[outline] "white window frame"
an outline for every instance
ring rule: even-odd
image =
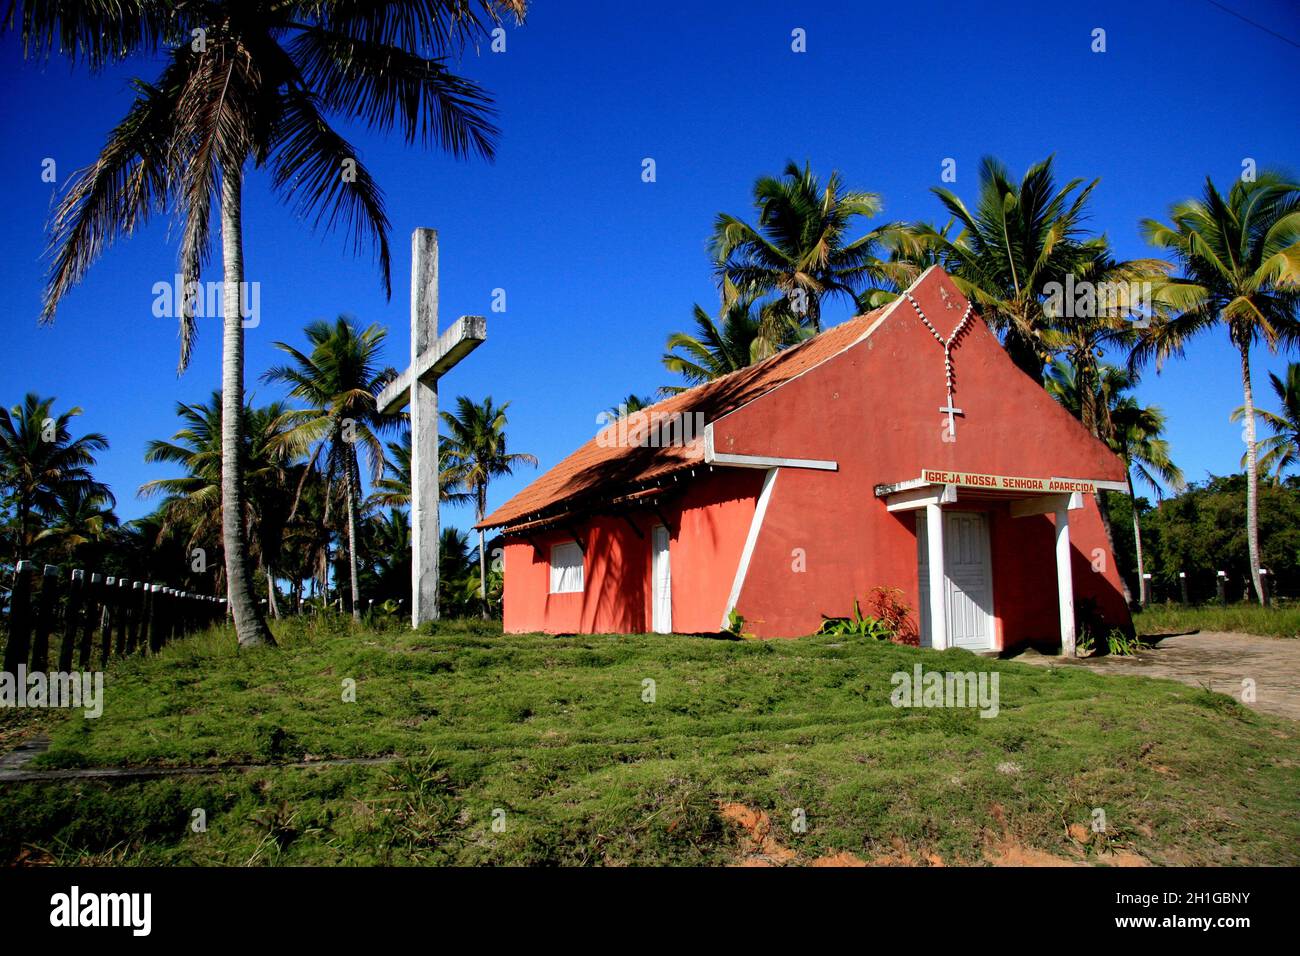
[[[555,594],[574,593],[582,593],[585,588],[585,557],[580,546],[575,542],[562,542],[551,545],[549,564],[549,593]],[[572,570],[576,568],[577,575],[576,588],[571,580],[565,587],[565,572]],[[564,555],[563,562],[556,560],[562,554]]]

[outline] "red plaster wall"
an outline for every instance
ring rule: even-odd
[[[798,636],[816,630],[822,614],[843,615],[875,585],[901,588],[914,609],[918,598],[914,515],[888,513],[873,486],[918,477],[923,467],[996,474],[1124,480],[1123,464],[1037,385],[1015,367],[988,328],[974,318],[954,349],[955,403],[966,411],[956,426],[957,441],[945,443],[943,350],[907,302],[902,300],[867,339],[714,424],[715,450],[735,454],[838,460],[838,472],[783,469],[778,476],[738,608],[759,636]],[[1046,517],[1012,519],[1000,503],[991,523],[995,610],[1005,647],[1033,637],[1058,635],[1052,522]],[[1085,510],[1071,513],[1076,599],[1093,596],[1114,624],[1128,623],[1112,559],[1107,555],[1104,572],[1092,572],[1091,551],[1106,547],[1094,499],[1085,495]],[[961,316],[960,307],[948,310],[945,301],[965,302],[946,276],[934,269],[913,293],[942,335],[948,336]],[[806,572],[791,567],[796,547],[806,553]],[[989,508],[964,499],[960,488],[956,508]]]
[[[628,514],[641,536],[620,516],[598,516],[574,528],[586,546],[583,594],[549,594],[550,545],[574,539],[568,532],[555,531],[533,536],[534,543],[513,538],[505,544],[505,630],[509,633],[637,633],[651,629],[651,527],[664,522],[653,509],[641,507]],[[659,507],[669,529],[674,631],[681,633],[717,633],[764,475],[760,471],[719,469],[683,484],[683,494]]]

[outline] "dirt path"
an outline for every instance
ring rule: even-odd
[[[1072,661],[1028,651],[1012,659],[1023,663],[1083,666],[1104,674],[1122,674],[1171,679],[1227,694],[1241,702],[1246,679],[1254,682],[1254,700],[1242,701],[1248,706],[1266,713],[1300,720],[1300,640],[1220,632],[1199,632],[1161,638],[1158,644],[1134,657],[1108,656]]]

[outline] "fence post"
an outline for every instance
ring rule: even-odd
[[[30,648],[31,615],[30,604],[34,563],[29,560],[19,560],[16,566],[9,615],[9,635],[5,652],[3,669],[17,680],[18,665],[26,665]]]
[[[1141,603],[1144,608],[1147,607],[1151,599],[1151,574],[1147,572],[1142,574],[1142,586]]]
[[[1185,571],[1179,571],[1179,580],[1181,596],[1181,602],[1185,607],[1190,605],[1188,594],[1188,589],[1187,576]]]
[[[102,601],[103,577],[101,573],[92,573],[86,586],[86,604],[79,656],[79,664],[81,671],[89,670],[91,665],[94,632],[100,621]]]
[[[155,609],[150,584],[146,582],[139,582],[141,588],[139,598],[139,614],[140,620],[137,638],[139,651],[142,655],[150,651],[150,637]]]
[[[43,569],[41,594],[39,598],[37,619],[32,641],[32,651],[31,672],[48,672],[49,640],[54,624],[59,584],[59,566],[46,564]]]
[[[1227,576],[1225,571],[1219,570],[1216,575],[1216,590],[1217,598],[1221,606],[1227,606]]]
[[[163,631],[165,614],[162,592],[162,586],[158,584],[149,585],[151,607],[150,636],[149,644],[151,652],[156,653],[162,646]]]
[[[120,658],[126,654],[126,638],[132,615],[132,610],[130,604],[130,596],[131,582],[124,578],[118,578],[117,586],[118,615],[115,630],[115,653]]]
[[[141,591],[141,582],[133,580],[129,589],[124,596],[124,600],[130,609],[129,623],[126,636],[125,649],[127,655],[131,655],[137,650],[141,615],[141,604],[139,599]]]
[[[74,649],[78,635],[84,587],[84,570],[74,569],[71,573],[71,577],[68,588],[68,597],[65,611],[63,640],[60,650],[58,670],[63,673],[71,672],[73,663]]]
[[[106,666],[112,655],[112,632],[116,616],[115,607],[117,590],[116,583],[118,579],[114,576],[109,576],[104,583],[102,591],[103,601],[103,606],[101,614],[101,665]]]
[[[1262,605],[1265,607],[1270,607],[1271,595],[1268,569],[1260,568],[1259,570]]]
[[[170,643],[175,637],[177,622],[177,610],[175,598],[175,590],[169,586],[163,586],[163,600],[166,611],[163,635],[163,645]]]

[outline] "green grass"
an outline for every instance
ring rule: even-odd
[[[1300,606],[1292,605],[1264,608],[1256,604],[1236,604],[1227,606],[1209,605],[1188,608],[1173,604],[1153,606],[1133,616],[1138,635],[1154,635],[1176,633],[1198,630],[1210,632],[1234,632],[1277,637],[1300,637]]]
[[[65,863],[174,864],[719,864],[738,860],[742,841],[718,808],[731,800],[770,814],[777,839],[803,862],[844,850],[869,859],[898,847],[953,863],[982,861],[990,846],[1005,840],[1058,855],[1084,857],[1065,830],[1104,809],[1109,829],[1086,851],[1130,849],[1160,864],[1295,864],[1300,862],[1300,758],[1296,724],[1250,712],[1228,697],[1171,682],[1101,676],[1079,668],[1047,668],[830,636],[790,641],[729,641],[673,636],[502,636],[481,625],[446,625],[436,633],[358,631],[338,625],[281,628],[282,648],[236,653],[230,634],[217,631],[172,645],[155,658],[126,661],[109,671],[104,716],[46,715],[40,721],[53,740],[43,766],[260,764],[256,769],[128,782],[68,781],[0,785],[0,863],[30,856]],[[893,708],[890,675],[919,661],[928,669],[1000,672],[1001,713],[983,720],[970,710]],[[382,755],[403,758],[383,765],[288,768],[273,764],[305,758]],[[356,703],[342,701],[343,680],[356,680]],[[206,814],[206,833],[191,828],[196,808]],[[797,810],[806,813],[806,833],[789,826]],[[655,681],[655,702],[642,700],[646,680]]]

